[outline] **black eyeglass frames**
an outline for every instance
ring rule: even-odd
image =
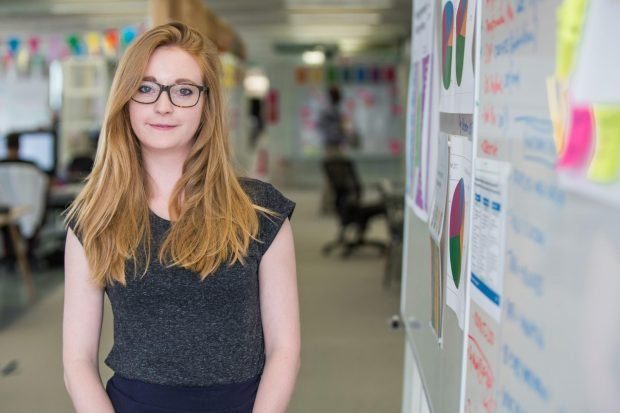
[[[178,84],[164,85],[151,81],[143,81],[136,92],[132,97],[135,102],[143,104],[152,104],[156,102],[164,91],[166,92],[171,102],[174,106],[186,108],[195,106],[198,102],[202,92],[208,93],[208,87],[191,84]]]

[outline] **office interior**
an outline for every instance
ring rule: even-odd
[[[218,46],[231,146],[239,173],[272,183],[297,204],[292,223],[295,236],[302,329],[302,368],[288,412],[618,412],[620,404],[619,344],[620,232],[620,103],[617,47],[619,4],[616,0],[473,1],[389,0],[141,0],[135,1],[7,0],[0,2],[0,158],[15,157],[15,141],[25,162],[0,162],[0,411],[72,411],[62,378],[61,343],[64,227],[62,213],[81,189],[93,161],[110,84],[120,55],[144,30],[168,20],[181,20],[199,29]],[[339,93],[346,140],[335,157],[320,131],[320,116],[336,87]],[[102,362],[112,344],[112,318],[107,301],[99,355]],[[346,206],[355,212],[353,221],[338,208],[340,189],[364,194]],[[100,362],[103,382],[113,373]],[[4,181],[17,168],[25,175]]]
[[[62,213],[80,190],[92,164],[112,77],[121,53],[141,32],[163,21],[181,20],[203,31],[220,49],[231,146],[241,174],[270,182],[298,204],[292,221],[296,244],[302,332],[302,366],[289,412],[395,412],[401,410],[405,343],[399,320],[405,179],[405,132],[412,3],[407,0],[310,1],[300,0],[145,0],[131,1],[39,0],[31,2],[8,0],[0,2],[0,159],[7,158],[10,136],[19,135],[19,156],[35,163],[42,176],[0,188],[4,208],[26,207],[18,215],[32,217],[27,229],[3,220],[3,239],[0,248],[0,410],[8,412],[71,412],[71,404],[64,388],[61,355],[61,330],[63,291],[63,251],[66,232]],[[371,243],[348,248],[335,242],[342,229],[323,164],[323,149],[316,119],[327,104],[329,86],[338,86],[342,94],[342,107],[350,140],[342,151],[356,170],[365,207],[381,205],[381,213],[373,214],[364,235]],[[107,302],[100,349],[102,361],[112,345],[112,320]],[[103,382],[113,373],[101,362]]]

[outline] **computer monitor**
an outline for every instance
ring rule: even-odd
[[[56,167],[56,138],[53,131],[45,130],[40,131],[29,131],[20,133],[19,138],[19,159],[28,160],[33,162],[42,170],[49,174],[53,174]],[[0,139],[0,159],[7,158],[6,135]]]

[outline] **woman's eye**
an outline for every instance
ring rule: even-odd
[[[195,93],[194,92],[193,88],[189,87],[179,87],[177,93],[181,96],[185,96],[183,97],[190,96]]]
[[[147,85],[141,85],[138,90],[141,93],[147,94],[152,92],[152,87]]]

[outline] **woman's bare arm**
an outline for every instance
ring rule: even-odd
[[[65,286],[63,328],[63,355],[64,377],[66,387],[76,412],[115,412],[102,384],[99,373],[98,360],[99,343],[103,312],[103,290],[94,284],[92,280],[83,247],[71,229],[68,229],[65,251]]]
[[[276,237],[261,260],[259,271],[261,317],[263,326],[266,355],[266,362],[254,407],[253,413],[274,413],[285,412],[293,392],[300,365],[300,331],[299,312],[294,245],[292,230],[289,220],[286,219]]]

